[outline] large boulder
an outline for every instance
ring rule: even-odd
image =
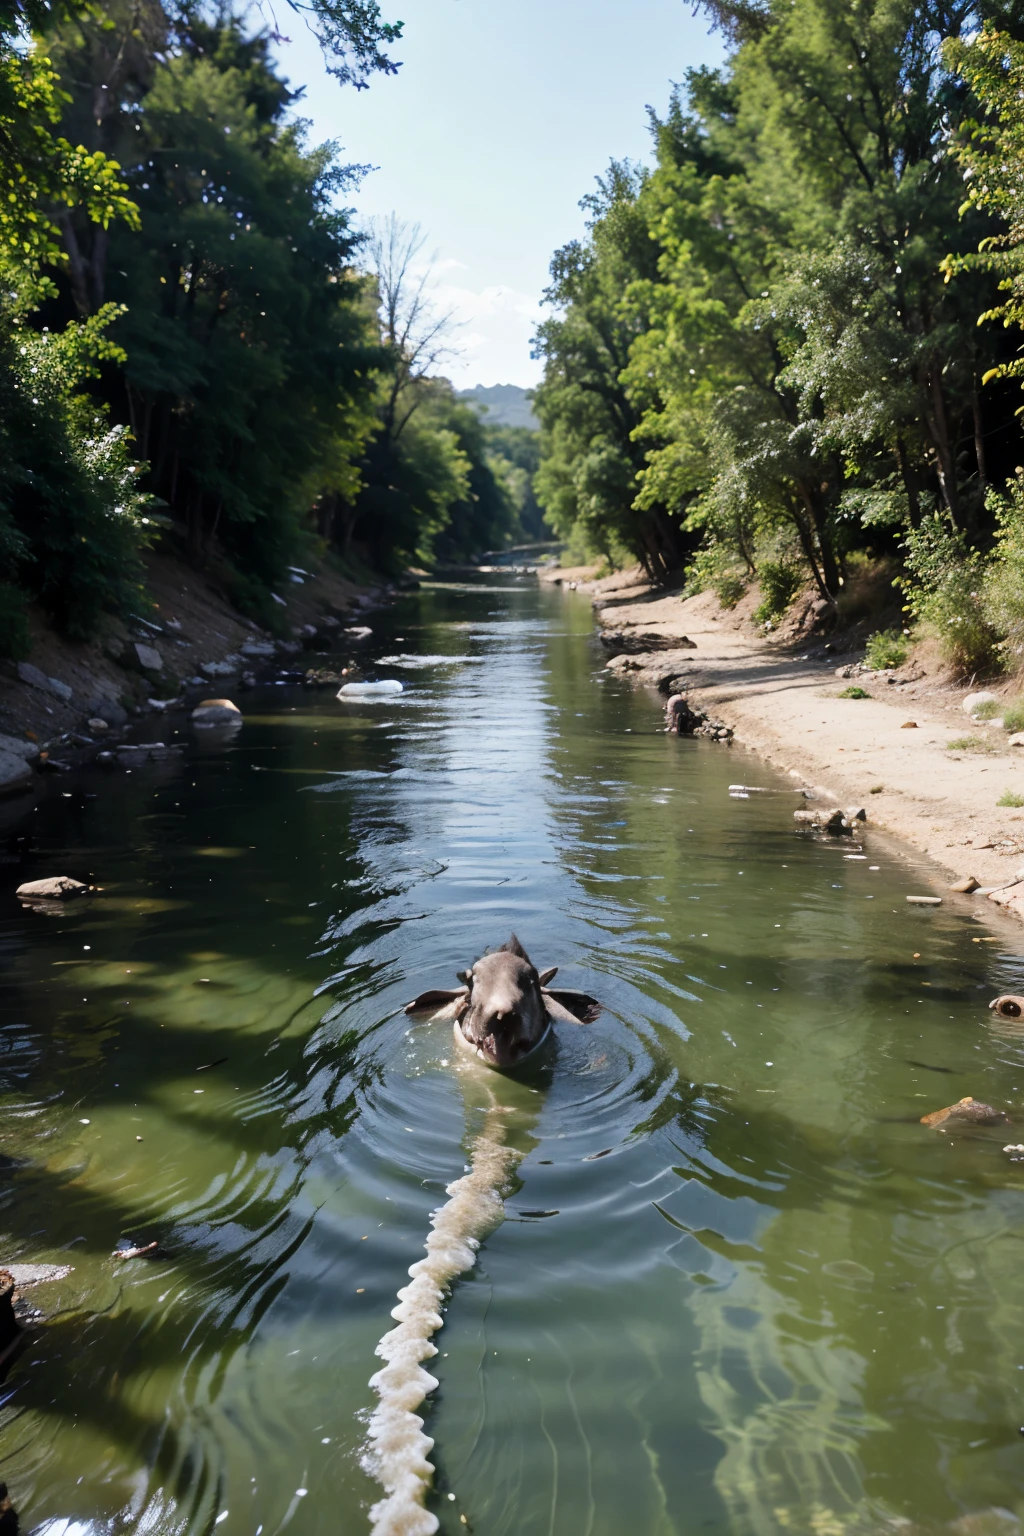
[[[97,695],[87,701],[85,708],[88,717],[102,719],[110,728],[120,728],[126,725],[128,720],[128,713],[117,700],[103,695]]]
[[[598,635],[603,647],[614,655],[631,654],[645,654],[658,651],[682,649],[697,649],[696,644],[685,636],[670,636],[654,631],[628,630],[601,630]]]
[[[16,896],[23,901],[47,901],[64,900],[86,894],[89,889],[87,885],[70,877],[62,875],[24,883],[16,889]]]
[[[0,749],[0,794],[12,793],[28,788],[33,779],[32,768],[22,755]]]
[[[32,664],[23,661],[17,663],[17,674],[20,680],[28,685],[49,693],[67,702],[73,697],[73,691],[70,686],[58,679],[49,677]]]
[[[0,733],[0,751],[22,758],[25,762],[33,762],[39,755],[39,748],[35,743]]]
[[[230,699],[208,699],[202,701],[192,712],[191,718],[194,725],[202,727],[225,726],[236,726],[242,723],[242,715],[237,706]]]
[[[162,655],[155,647],[144,642],[136,641],[131,646],[134,662],[142,671],[159,673],[163,671],[164,663]]]
[[[997,695],[988,691],[977,691],[969,694],[962,700],[962,707],[965,713],[973,715],[977,709],[984,705],[1000,703]]]

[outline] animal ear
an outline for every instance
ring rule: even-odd
[[[530,964],[529,957],[515,934],[512,933],[509,940],[500,948],[499,953],[508,953],[518,957]]]
[[[459,980],[463,982],[466,988],[470,987],[472,982],[472,969],[468,968],[456,973]]]
[[[539,982],[542,988],[548,984],[557,975],[558,967],[553,967],[539,975]]]
[[[542,996],[546,1010],[550,1017],[578,1024],[587,1024],[595,1021],[602,1010],[602,1004],[594,998],[581,992],[562,989],[551,991],[542,988]]]
[[[456,990],[434,989],[424,992],[407,1004],[404,1010],[406,1014],[427,1013],[436,1015],[438,1010],[456,1005],[466,997],[468,989],[464,987]]]

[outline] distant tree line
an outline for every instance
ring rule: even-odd
[[[446,316],[434,317],[417,258],[419,237],[394,220],[383,231],[361,232],[347,203],[363,171],[342,162],[336,144],[314,145],[273,58],[271,36],[251,29],[227,4],[126,0],[54,6],[0,0],[0,654],[19,655],[26,645],[26,604],[37,601],[72,638],[92,634],[103,611],[145,613],[142,550],[158,532],[196,563],[212,565],[243,612],[273,622],[272,591],[289,563],[332,548],[353,567],[389,572],[437,556],[461,558],[520,538],[529,500],[518,458],[439,375]],[[295,0],[321,38],[334,74],[357,85],[394,66],[390,51],[401,32],[365,0]]]
[[[687,570],[690,589],[713,585],[731,601],[756,574],[784,600],[805,579],[833,604],[852,560],[874,551],[900,562],[910,614],[932,622],[958,665],[1005,659],[1024,623],[1024,496],[1021,491],[1021,324],[1024,319],[1024,31],[1018,6],[943,0],[705,0],[730,47],[722,68],[690,70],[664,118],[651,114],[654,168],[614,162],[587,200],[588,234],[556,253],[548,296],[552,311],[537,337],[546,373],[533,405],[543,425],[538,493],[551,524],[581,550],[638,558],[656,578]]]

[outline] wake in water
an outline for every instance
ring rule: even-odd
[[[481,1240],[500,1223],[503,1215],[502,1192],[522,1154],[504,1145],[502,1110],[495,1108],[487,1112],[483,1131],[472,1146],[470,1172],[447,1187],[448,1202],[432,1214],[425,1257],[410,1266],[411,1283],[398,1292],[399,1303],[390,1314],[399,1324],[380,1340],[375,1353],[387,1362],[369,1381],[380,1399],[368,1426],[368,1466],[388,1494],[370,1510],[372,1536],[432,1536],[440,1528],[437,1518],[423,1507],[435,1468],[427,1458],[435,1442],[423,1432],[423,1420],[415,1411],[439,1383],[421,1364],[438,1353],[430,1337],[444,1324],[439,1308],[455,1277],[473,1267]]]

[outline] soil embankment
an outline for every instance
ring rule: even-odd
[[[160,717],[171,701],[194,703],[201,697],[238,694],[260,672],[300,655],[307,647],[362,621],[360,614],[385,598],[383,589],[367,592],[328,568],[294,572],[279,600],[282,621],[276,637],[239,613],[214,579],[170,555],[152,554],[147,558],[147,588],[154,609],[135,623],[107,620],[98,639],[78,646],[63,639],[37,614],[32,619],[32,648],[26,663],[0,662],[0,747],[7,762],[15,743],[34,755],[32,779],[10,784],[11,791],[32,790],[40,771],[93,757],[137,726],[150,736],[163,734]],[[288,664],[302,668],[301,658]],[[7,806],[21,794],[4,799]]]
[[[603,629],[620,632],[630,649],[611,656],[607,667],[648,687],[682,692],[733,728],[734,740],[844,806],[862,805],[870,822],[907,840],[938,864],[933,883],[937,891],[950,881],[974,876],[983,888],[1006,887],[1024,867],[1024,810],[997,805],[1007,791],[1024,799],[1024,747],[1011,747],[1001,727],[972,720],[962,709],[967,690],[912,659],[897,671],[842,674],[860,662],[864,651],[845,651],[841,638],[783,639],[757,633],[748,616],[723,610],[712,592],[685,599],[650,586],[637,568],[595,581],[591,569],[542,572],[544,579],[572,583],[591,594]],[[1003,908],[1024,918],[1024,884],[998,893]],[[863,687],[868,698],[840,697],[852,685]],[[671,647],[685,638],[692,646]],[[967,739],[972,746],[950,747]]]

